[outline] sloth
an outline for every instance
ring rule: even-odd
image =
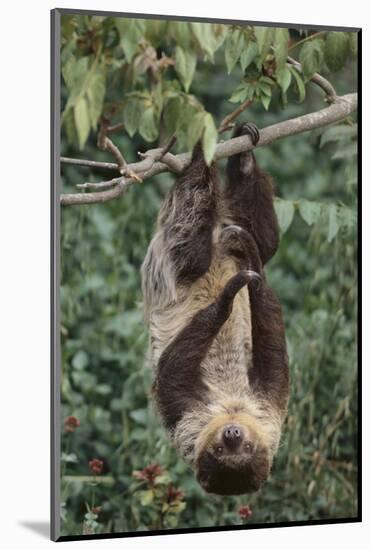
[[[232,156],[228,159],[225,189],[221,189],[216,162],[207,167],[201,145],[197,144],[193,152],[191,163],[180,176],[165,200],[158,217],[156,230],[141,268],[144,309],[150,332],[150,361],[154,371],[153,396],[161,419],[172,443],[180,455],[193,469],[200,485],[207,492],[222,495],[234,495],[257,491],[268,478],[279,443],[283,424],[287,411],[289,378],[284,323],[280,304],[265,280],[264,266],[278,249],[279,231],[273,204],[273,186],[270,178],[258,165],[251,151]],[[254,124],[246,123],[235,128],[234,137],[249,135],[254,146],[259,141],[259,131]]]

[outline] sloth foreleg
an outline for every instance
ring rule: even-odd
[[[282,413],[286,412],[289,384],[288,358],[286,347],[284,324],[281,307],[274,293],[267,285],[263,276],[260,285],[249,285],[250,306],[251,310],[253,364],[249,371],[249,378],[251,386],[276,406]]]
[[[253,152],[250,151],[229,157],[227,165],[227,184],[225,192],[225,200],[232,222],[250,233],[258,246],[260,257],[264,265],[273,255],[277,250],[279,239],[279,230],[273,204],[273,186],[270,178],[257,164]],[[254,146],[259,142],[259,132],[255,124],[247,123],[236,128],[233,137],[238,137],[242,135],[249,135]]]
[[[231,314],[234,298],[240,289],[255,277],[256,273],[245,270],[239,272],[230,279],[214,302],[198,312],[169,345],[164,350],[159,360],[154,388],[159,408],[165,424],[168,429],[173,428],[182,417],[186,411],[193,409],[198,402],[205,402],[206,386],[202,378],[200,366],[216,336]]]

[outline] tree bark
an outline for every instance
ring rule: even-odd
[[[266,127],[260,131],[260,137],[257,147],[268,145],[278,139],[313,130],[317,128],[341,121],[357,109],[357,93],[353,93],[338,97],[328,106],[324,109]],[[128,169],[144,180],[175,167],[177,171],[182,171],[189,165],[191,158],[191,153],[185,153],[174,156],[170,153],[166,153],[160,162],[155,159],[160,158],[162,149],[154,149],[146,152],[144,160],[127,165]],[[84,193],[62,194],[60,200],[62,205],[77,205],[106,202],[122,195],[132,183],[138,182],[135,178],[123,178],[116,178],[113,188],[98,192]],[[249,136],[242,136],[218,143],[213,160],[218,160],[253,149],[253,146]],[[100,164],[111,168],[112,163],[99,163],[93,161],[70,159],[70,163],[99,167]],[[115,164],[117,171],[119,166]],[[115,180],[111,180],[108,185]]]

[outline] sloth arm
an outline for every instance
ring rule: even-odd
[[[252,387],[267,398],[281,411],[285,412],[287,405],[289,383],[288,360],[286,345],[284,321],[281,307],[274,293],[267,285],[263,273],[261,285],[249,287],[252,329],[253,364],[249,371],[249,379]]]
[[[232,310],[234,298],[238,291],[251,280],[251,273],[247,271],[240,271],[230,279],[215,301],[205,308],[199,311],[164,350],[159,360],[157,374],[154,387],[160,411],[165,424],[168,429],[174,428],[186,411],[192,410],[200,402],[204,402],[207,392],[207,388],[202,378],[200,366],[217,334],[230,315]]]

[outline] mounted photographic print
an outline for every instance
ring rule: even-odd
[[[359,374],[357,357],[358,283],[358,114],[357,101],[360,30],[246,21],[232,21],[58,9],[52,12],[52,539],[66,540],[360,521],[359,450]]]

